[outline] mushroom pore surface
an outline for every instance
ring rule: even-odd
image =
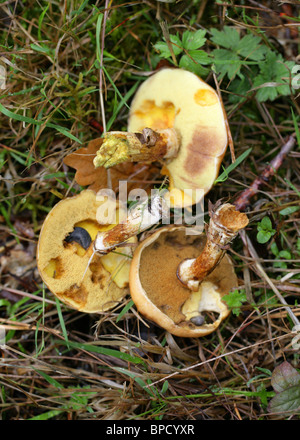
[[[120,248],[120,254],[110,253],[103,257],[93,253],[93,241],[98,231],[112,226],[101,224],[97,221],[97,211],[101,203],[97,201],[96,194],[90,190],[84,190],[79,195],[60,201],[50,212],[46,218],[40,234],[37,253],[38,268],[43,280],[53,294],[70,306],[78,310],[89,313],[95,313],[105,311],[116,305],[119,300],[123,298],[128,291],[129,273],[129,267],[131,259],[131,248]],[[91,238],[91,242],[86,249],[77,242],[68,240],[76,228],[83,229]],[[128,258],[123,255],[128,252]]]
[[[186,300],[190,297],[191,291],[183,286],[177,278],[176,271],[179,263],[186,258],[196,258],[204,247],[206,240],[205,235],[186,235],[185,230],[176,230],[161,233],[157,240],[153,242],[143,250],[141,257],[139,269],[139,275],[142,286],[150,301],[178,325],[186,325],[187,321],[186,316],[182,313],[181,309]],[[225,295],[237,285],[237,280],[229,257],[225,255],[216,268],[207,277],[205,281],[209,282],[216,286],[221,296]],[[188,326],[195,327],[189,321]]]
[[[228,141],[226,116],[223,109],[221,101],[215,90],[193,73],[180,68],[163,68],[152,75],[141,85],[136,93],[131,105],[128,126],[130,132],[140,132],[143,128],[148,127],[157,130],[172,128],[177,132],[180,138],[181,145],[175,158],[165,161],[162,173],[168,175],[170,181],[169,186],[171,191],[174,187],[179,190],[192,189],[190,190],[203,189],[205,194],[209,191],[218,174],[220,165],[226,151]]]

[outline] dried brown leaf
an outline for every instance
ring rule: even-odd
[[[97,138],[89,142],[88,146],[80,149],[73,153],[72,153],[65,157],[64,162],[69,167],[76,169],[75,180],[81,186],[86,186],[90,189],[96,192],[103,188],[108,188],[108,171],[103,167],[95,168],[93,162],[95,156],[103,141],[103,138]],[[146,188],[148,180],[153,179],[158,170],[153,164],[133,163],[124,163],[111,168],[110,169],[110,173],[113,191],[118,191],[119,181],[126,180],[128,185],[128,191],[135,188]]]

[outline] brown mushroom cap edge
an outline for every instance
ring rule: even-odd
[[[167,226],[159,229],[139,244],[135,251],[130,270],[130,294],[139,312],[147,318],[174,335],[182,337],[199,337],[207,335],[216,330],[222,321],[229,315],[230,311],[221,298],[228,293],[239,284],[230,257],[226,254],[218,265],[201,284],[198,292],[192,292],[181,285],[176,276],[176,270],[180,262],[185,258],[197,257],[205,245],[206,238],[204,234],[198,235],[186,235],[185,226]],[[196,326],[189,320],[198,314],[198,308],[200,312],[214,313],[218,315],[215,321]]]
[[[94,255],[92,259],[93,249],[93,241],[98,231],[104,230],[113,226],[97,222],[97,210],[104,201],[98,202],[95,191],[89,190],[83,190],[80,194],[60,201],[54,206],[45,219],[40,233],[37,250],[37,263],[39,272],[43,280],[51,292],[67,305],[77,310],[88,313],[101,313],[114,307],[129,291],[128,287],[129,281],[129,268],[132,256],[132,247],[121,247],[117,253],[112,252],[104,256]],[[82,248],[77,242],[66,243],[65,239],[73,231],[76,226],[87,230],[93,240],[87,249]],[[131,240],[136,241],[135,237]]]

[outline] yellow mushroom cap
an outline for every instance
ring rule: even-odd
[[[92,257],[93,251],[93,242],[98,232],[114,226],[112,225],[99,223],[99,209],[104,204],[103,200],[98,201],[95,192],[91,190],[84,190],[79,195],[65,199],[56,204],[46,217],[40,233],[37,250],[37,262],[40,275],[50,291],[62,301],[73,308],[88,313],[100,313],[113,307],[128,293],[129,271],[132,255],[132,247],[126,246],[118,248],[118,252],[112,252],[104,256],[100,256],[96,254]],[[73,231],[76,226],[85,229],[93,240],[86,250],[76,242],[68,243],[64,240]],[[110,203],[107,199],[105,203]],[[132,241],[136,241],[135,236]]]
[[[199,337],[207,335],[216,330],[222,321],[229,315],[230,311],[221,298],[237,286],[237,278],[231,260],[226,254],[218,265],[205,279],[201,284],[197,292],[193,292],[183,286],[179,281],[176,274],[178,265],[184,258],[193,258],[199,255],[205,244],[206,238],[204,234],[198,235],[186,235],[186,228],[182,226],[166,226],[159,229],[139,244],[135,251],[130,270],[130,294],[139,312],[150,320],[174,335],[184,337]],[[200,314],[216,314],[216,319],[196,326],[191,320]]]
[[[162,130],[168,128],[174,128],[181,139],[181,145],[177,157],[166,161],[162,172],[168,175],[170,179],[170,190],[203,189],[205,195],[210,190],[218,174],[220,165],[226,150],[228,142],[227,133],[227,121],[222,104],[215,90],[194,74],[186,70],[175,68],[164,68],[151,76],[140,86],[132,102],[128,123],[128,132],[140,132],[143,128],[148,127],[154,130]]]

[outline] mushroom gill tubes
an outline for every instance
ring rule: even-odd
[[[159,192],[134,206],[129,212],[124,221],[122,221],[113,228],[103,232],[98,233],[94,242],[94,251],[100,254],[107,254],[117,247],[121,246],[130,238],[157,224],[161,220],[167,217],[169,213],[167,202]]]
[[[249,221],[245,213],[242,213],[236,210],[234,205],[226,203],[217,208],[211,215],[207,233],[207,238],[205,246],[198,258],[186,259],[181,262],[177,269],[177,277],[182,284],[191,290],[198,291],[200,283],[211,273],[223,257],[227,246],[237,235],[239,231],[247,226]]]

